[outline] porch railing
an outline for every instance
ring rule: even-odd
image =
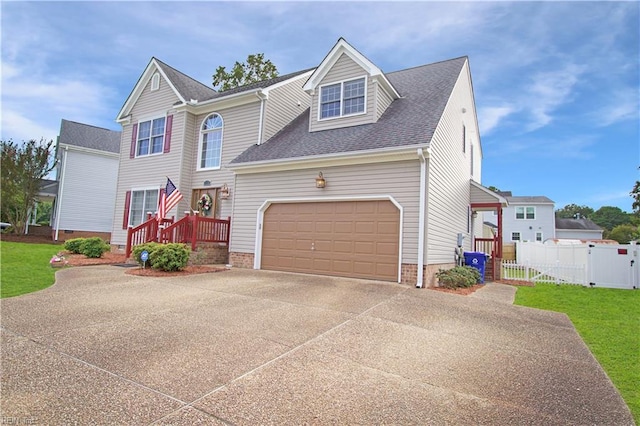
[[[135,227],[130,227],[127,232],[126,257],[130,256],[134,246],[150,242],[171,243],[175,242],[180,243],[190,244],[192,249],[195,250],[198,242],[223,243],[228,245],[230,233],[230,216],[225,220],[202,217],[194,215],[187,215],[175,223],[174,218],[168,219],[163,219],[160,227],[155,216],[148,214],[147,221]]]
[[[161,229],[159,233],[159,242],[164,243],[171,243],[175,242],[190,243],[192,250],[196,249],[197,242],[224,243],[228,244],[230,232],[230,216],[226,220],[222,219],[207,218],[195,215],[186,215],[186,216],[164,229]]]
[[[474,238],[474,251],[478,252],[482,252],[493,256],[497,253],[495,253],[497,246],[497,242],[495,238]]]

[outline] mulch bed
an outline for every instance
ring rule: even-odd
[[[428,289],[452,294],[463,295],[465,296],[471,294],[479,289],[483,287],[483,284],[477,284],[473,286],[466,288],[462,288],[452,289],[441,287],[429,287]]]

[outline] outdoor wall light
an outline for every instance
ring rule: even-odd
[[[223,199],[228,199],[230,195],[230,191],[227,184],[225,183],[220,190],[220,198]]]
[[[315,180],[316,184],[316,188],[325,188],[326,184],[326,181],[323,176],[322,172],[319,172],[318,178],[317,176]]]

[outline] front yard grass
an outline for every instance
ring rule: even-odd
[[[34,244],[0,241],[0,298],[12,297],[40,290],[51,286],[55,281],[55,269],[50,266],[49,262],[53,255],[57,253],[63,248],[59,245],[49,244]]]
[[[640,360],[640,291],[602,288],[592,288],[574,285],[536,284],[536,287],[518,287],[514,304],[565,313],[568,315],[578,332],[617,388],[633,414],[636,424],[640,425]]]

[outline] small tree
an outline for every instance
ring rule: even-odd
[[[39,142],[32,140],[18,144],[12,141],[0,141],[1,163],[1,183],[0,187],[2,202],[0,213],[2,220],[13,224],[13,233],[24,233],[29,214],[34,207],[37,196],[40,190],[41,181],[55,166],[55,160],[50,162],[53,151],[53,140],[47,142],[43,138]]]
[[[616,241],[620,244],[626,244],[632,241],[638,240],[640,237],[640,229],[639,227],[627,224],[622,225],[618,225],[609,233],[608,238]]]
[[[275,65],[269,60],[265,60],[263,52],[258,54],[249,55],[246,63],[235,62],[231,72],[226,72],[225,66],[219,66],[213,76],[213,86],[218,90],[223,91],[238,87],[255,82],[273,78],[278,76],[278,72]]]

